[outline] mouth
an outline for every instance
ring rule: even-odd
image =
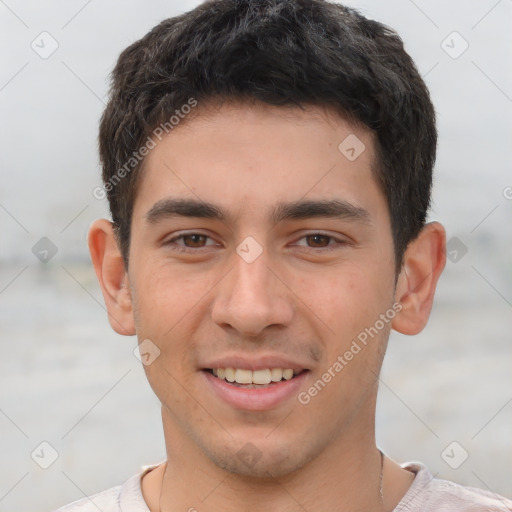
[[[300,390],[306,386],[310,370],[302,368],[259,368],[254,370],[246,368],[236,368],[232,367],[218,368],[205,368],[200,372],[204,377],[207,393],[213,393],[212,398],[219,399],[225,404],[241,410],[258,412],[273,410],[288,403],[293,403]]]
[[[255,370],[227,367],[229,368],[207,368],[202,370],[225,382],[235,387],[241,387],[246,389],[265,388],[270,387],[280,382],[289,381],[304,373],[310,371],[306,369],[300,369],[298,370],[286,368],[270,368]]]

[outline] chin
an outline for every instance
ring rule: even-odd
[[[211,459],[217,466],[231,473],[244,477],[256,478],[264,480],[277,478],[285,476],[301,468],[302,464],[296,460],[296,457],[291,458],[287,457],[277,461],[274,456],[262,455],[258,461],[253,463],[247,462],[238,458],[238,453],[231,456],[224,455]]]
[[[240,443],[233,443],[220,449],[210,447],[206,455],[216,466],[239,476],[263,479],[272,479],[286,476],[300,469],[318,455],[313,446],[308,447],[303,443],[283,443],[279,446],[267,446],[261,446],[266,443],[246,441],[239,449],[234,448]]]

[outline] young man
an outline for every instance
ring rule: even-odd
[[[167,461],[145,469],[122,485],[59,509],[63,511],[158,512],[432,511],[512,510],[512,502],[491,493],[435,479],[422,463],[398,464],[377,450],[374,429],[378,377],[391,328],[411,336],[421,331],[429,318],[436,285],[445,263],[445,230],[438,222],[424,223],[429,206],[436,142],[434,111],[427,89],[397,35],[390,29],[340,5],[318,0],[209,0],[186,14],[164,21],[122,53],[113,74],[111,97],[101,122],[100,145],[104,185],[114,222],[98,219],[89,230],[89,247],[113,328],[122,335],[137,335],[144,367],[151,386],[161,402]]]

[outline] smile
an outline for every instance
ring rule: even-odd
[[[298,370],[284,368],[267,368],[254,370],[239,368],[228,367],[226,368],[205,369],[201,372],[205,377],[207,386],[214,395],[222,401],[238,409],[257,411],[261,411],[273,409],[286,402],[295,398],[297,394],[305,385],[305,380],[310,372],[306,369]]]
[[[224,368],[208,369],[208,371],[218,378],[227,382],[242,385],[267,385],[284,380],[289,380],[303,371],[304,370],[295,371],[292,369],[274,368],[270,368],[255,370],[227,367],[229,368]]]

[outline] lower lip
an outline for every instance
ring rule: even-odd
[[[234,386],[222,379],[216,377],[208,371],[202,371],[207,383],[216,394],[227,403],[239,409],[255,411],[262,411],[274,408],[292,397],[296,396],[307,378],[309,371],[304,371],[292,379],[277,382],[266,387],[258,388],[247,388]]]

